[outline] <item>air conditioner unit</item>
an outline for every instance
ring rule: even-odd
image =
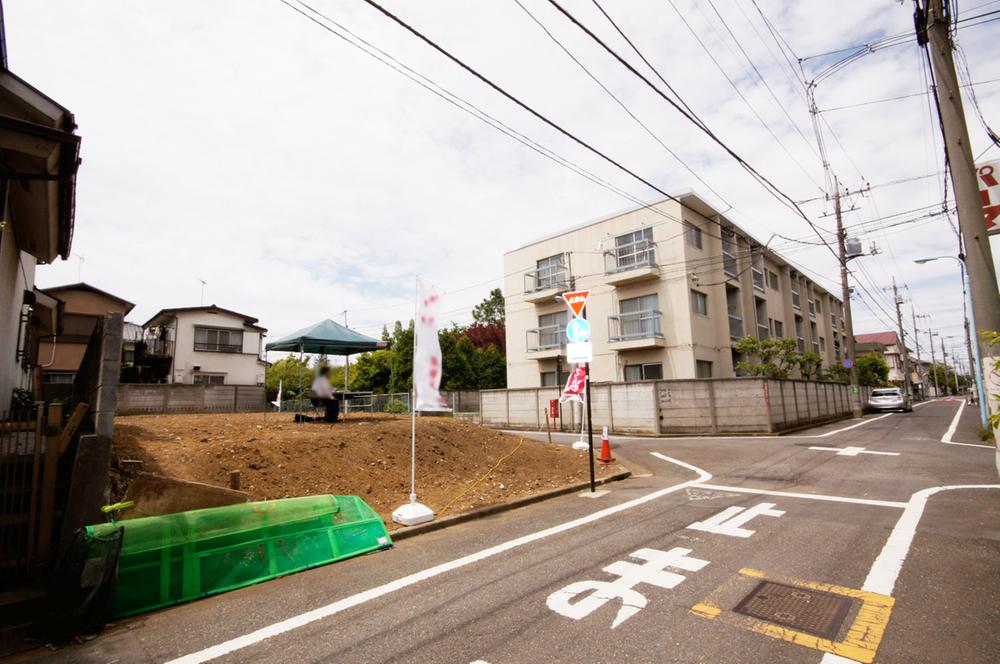
[[[192,365],[192,370],[195,371],[200,371],[201,369],[201,365],[200,365],[194,364],[196,365]]]

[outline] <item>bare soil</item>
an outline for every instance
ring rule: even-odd
[[[116,495],[124,493],[129,477],[122,460],[141,460],[143,471],[228,487],[230,471],[240,470],[242,487],[254,501],[320,494],[360,495],[391,525],[391,511],[408,500],[410,468],[410,419],[406,416],[380,415],[349,415],[337,424],[315,423],[296,424],[289,413],[146,415],[115,418]],[[590,474],[586,454],[571,449],[489,429],[456,418],[417,418],[417,491],[419,499],[438,513],[511,451],[517,451],[461,498],[454,502],[443,515],[450,515],[586,481]],[[620,471],[617,465],[597,466],[598,478]]]

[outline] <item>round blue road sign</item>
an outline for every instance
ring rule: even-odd
[[[842,363],[844,367],[849,369],[853,367],[854,364],[852,360],[848,359],[844,359]]]
[[[575,318],[567,324],[566,333],[568,340],[573,343],[581,343],[589,340],[591,332],[591,327],[588,321],[582,318]]]

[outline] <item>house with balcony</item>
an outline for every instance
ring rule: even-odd
[[[263,385],[265,377],[264,340],[267,330],[257,325],[259,319],[214,305],[206,306],[162,309],[143,325],[143,354],[150,358],[161,358],[169,367],[165,373],[166,382],[179,384],[242,385]]]
[[[537,240],[504,254],[508,387],[532,387],[562,384],[571,369],[566,360],[565,328],[571,314],[558,296],[568,290],[591,289],[586,315],[591,324],[594,355],[591,370],[593,381],[630,381],[733,376],[739,358],[732,348],[734,341],[748,335],[761,338],[793,336],[802,350],[816,350],[827,366],[839,361],[843,326],[840,301],[786,259],[766,247],[694,193],[687,191],[669,199],[589,222]]]

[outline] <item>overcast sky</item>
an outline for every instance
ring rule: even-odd
[[[634,206],[633,202],[543,157],[383,65],[277,0],[136,2],[123,0],[5,0],[10,68],[75,113],[83,140],[73,256],[37,273],[42,287],[83,280],[137,303],[131,319],[141,323],[161,308],[198,305],[204,278],[205,301],[256,316],[275,338],[328,316],[375,335],[383,322],[411,316],[414,273],[446,290],[444,318],[466,324],[471,307],[502,281],[502,253],[544,234]],[[701,183],[588,77],[514,0],[386,0],[387,7],[517,96],[668,192],[694,188],[760,239],[775,233],[811,241],[808,225],[763,190],[734,161],[555,10],[547,0],[521,0],[524,6],[705,182]],[[692,0],[605,0],[601,4],[669,83],[720,138],[796,201],[820,196],[823,172],[802,87],[751,0],[713,0],[724,24],[709,3]],[[821,113],[832,168],[850,190],[934,173],[925,179],[881,187],[846,202],[849,225],[942,202],[942,143],[927,95]],[[887,329],[892,297],[881,291],[894,274],[919,313],[929,313],[945,335],[961,334],[959,279],[953,260],[917,267],[914,257],[957,253],[957,238],[944,216],[861,235],[882,253],[857,260],[858,277],[870,292],[854,303],[857,333]],[[443,87],[641,201],[660,196],[559,135],[449,62],[360,0],[310,0],[309,4]],[[795,56],[804,58],[912,30],[913,3],[893,0],[756,0]],[[816,104],[826,109],[926,91],[922,52],[912,41],[865,55],[817,83]],[[1000,79],[1000,22],[959,29],[972,81]],[[825,247],[783,244],[782,252],[810,269],[826,287],[839,293],[837,265]],[[628,47],[589,0],[565,0],[564,6],[623,55]],[[1000,82],[973,88],[986,120],[1000,130]],[[976,156],[990,144],[967,95],[969,126]],[[832,229],[831,206],[820,199],[802,206],[820,226]],[[807,81],[845,56],[847,52],[804,61]],[[680,11],[747,100],[741,100],[671,5]],[[1000,9],[1000,2],[966,0],[959,5],[964,17]],[[765,86],[744,58],[741,47],[763,76]],[[1000,159],[994,148],[982,157]]]

